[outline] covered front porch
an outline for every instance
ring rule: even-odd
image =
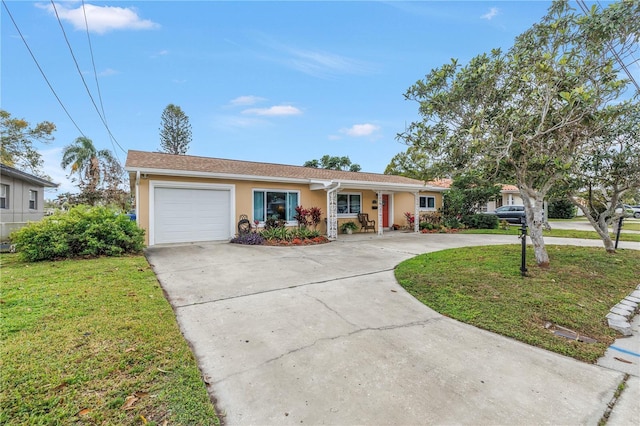
[[[412,232],[419,232],[419,218],[422,213],[435,212],[442,207],[442,193],[446,188],[426,184],[418,185],[405,185],[358,182],[334,181],[330,182],[316,182],[311,184],[311,190],[324,190],[326,194],[327,237],[332,240],[338,239],[340,224],[346,221],[353,221],[361,227],[359,215],[363,214],[375,222],[374,228],[377,235],[383,235],[397,225],[406,229],[408,224],[406,213],[412,214],[415,219],[412,225]],[[368,234],[373,233],[366,229]]]

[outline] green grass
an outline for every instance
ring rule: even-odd
[[[599,235],[594,231],[571,230],[557,229],[553,229],[549,231],[543,231],[543,236],[548,237],[572,238],[587,239],[600,239]],[[461,230],[460,233],[469,234],[487,234],[510,235],[520,235],[519,227],[515,226],[510,226],[508,230],[498,229],[471,229]],[[640,234],[627,233],[621,232],[620,237],[620,241],[633,242],[640,242]],[[615,234],[611,234],[612,239],[615,241]],[[625,229],[628,229],[625,224]]]
[[[401,263],[395,270],[397,280],[406,290],[423,303],[442,314],[463,322],[543,348],[587,362],[595,362],[615,339],[616,333],[608,327],[605,317],[609,310],[640,283],[637,273],[640,269],[640,252],[632,250],[620,250],[614,254],[608,254],[604,249],[567,246],[546,246],[552,263],[548,270],[536,267],[532,247],[527,250],[528,277],[520,277],[520,245],[505,245],[455,249],[421,255]],[[556,336],[544,326],[548,322],[565,327],[592,338],[597,339],[599,343],[584,343]]]
[[[0,362],[0,424],[16,425],[31,424],[86,424],[121,425],[160,424],[207,425],[220,423],[211,402],[194,358],[177,325],[174,314],[145,258],[140,256],[30,263],[21,262],[15,254],[0,255],[2,285],[0,299],[1,314],[0,335],[2,342]]]
[[[625,220],[622,227],[621,231],[624,232],[625,230],[634,231],[640,231],[640,221],[633,221]]]

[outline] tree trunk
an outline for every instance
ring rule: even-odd
[[[608,224],[606,212],[597,215],[597,212],[590,211],[589,207],[577,202],[574,198],[570,198],[574,203],[583,213],[598,234],[602,240],[606,251],[610,253],[615,253],[615,245],[608,231]],[[594,218],[591,214],[596,214],[599,219]],[[614,217],[614,221],[618,219]]]
[[[533,245],[537,265],[542,268],[549,268],[549,257],[545,246],[543,234],[543,225],[545,221],[544,214],[544,194],[538,192],[524,186],[519,189],[524,202],[526,219],[530,237]]]

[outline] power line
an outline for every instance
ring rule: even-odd
[[[629,79],[640,93],[640,86],[618,53],[613,47],[613,45],[608,41],[604,42],[607,46],[608,50],[612,53],[616,60],[627,75]],[[585,15],[588,15],[588,8],[583,0],[576,0]],[[636,61],[632,62],[631,64],[638,62]],[[633,57],[632,53],[629,54],[634,58]]]
[[[84,86],[95,109],[106,129],[111,138],[124,153],[127,153],[117,141],[113,135],[99,109],[91,93],[85,80],[76,58],[65,31],[59,16],[57,9],[53,0],[50,1],[52,5],[57,19],[68,47],[71,55]]]
[[[101,109],[105,122],[107,121],[99,83],[92,46],[89,30],[85,4],[84,0],[82,0],[82,6],[88,43],[93,69],[97,90],[99,100]],[[117,151],[115,146],[116,140],[110,135],[110,140],[116,157],[119,163],[120,161]]]
[[[75,121],[72,117],[67,109],[54,89],[30,48],[25,38],[21,32],[6,3],[5,0],[2,0],[2,3],[24,44],[48,86],[54,95],[60,105],[71,121],[82,136],[86,137]]]

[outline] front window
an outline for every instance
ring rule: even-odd
[[[9,186],[4,184],[0,184],[0,208],[4,209],[8,209],[9,207]]]
[[[37,191],[33,190],[30,190],[29,193],[29,209],[36,210],[37,208],[37,197],[38,195]]]
[[[253,213],[254,219],[263,222],[268,218],[274,217],[278,220],[295,221],[295,209],[299,204],[299,192],[260,190],[254,190],[253,197]]]
[[[355,215],[361,212],[361,194],[354,194],[342,193],[337,195],[337,213],[343,215]]]
[[[435,210],[435,197],[431,196],[420,196],[419,203],[419,205],[420,209],[425,210]]]

